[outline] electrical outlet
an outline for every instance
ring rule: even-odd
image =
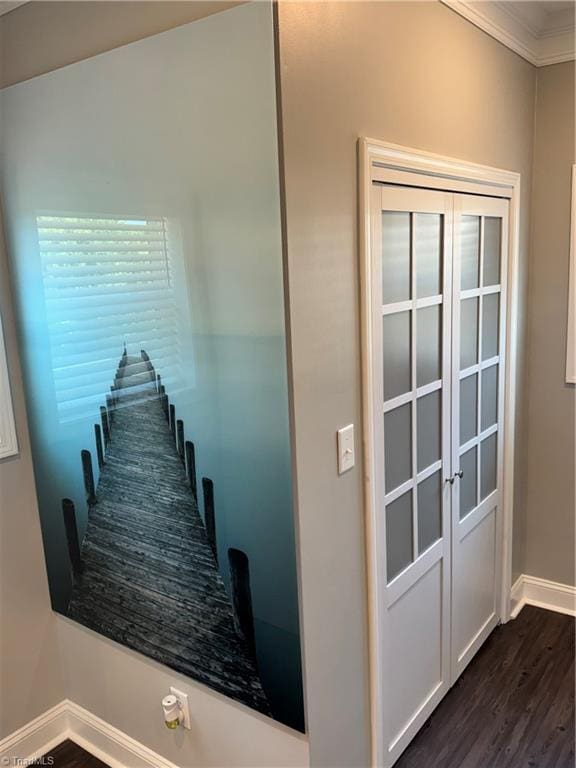
[[[171,686],[169,691],[177,698],[182,716],[182,720],[181,725],[186,729],[191,729],[191,723],[188,695]]]

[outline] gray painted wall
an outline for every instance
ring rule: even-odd
[[[526,524],[523,541],[523,573],[567,584],[575,584],[574,544],[575,540],[575,387],[565,383],[569,258],[571,180],[571,167],[575,160],[575,64],[571,62],[538,69],[535,129],[529,305],[528,372],[528,440]]]

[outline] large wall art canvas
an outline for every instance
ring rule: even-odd
[[[229,697],[299,730],[304,728],[291,467],[283,285],[272,7],[265,1],[236,7],[7,88],[1,100],[2,193],[19,319],[36,484],[53,608],[58,612]]]

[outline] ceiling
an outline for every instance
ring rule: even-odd
[[[565,0],[536,0],[519,2],[515,0],[509,0],[509,2],[502,2],[498,4],[507,10],[523,24],[532,35],[539,38],[574,30],[575,16],[575,3]]]
[[[19,2],[13,1],[15,2],[8,2],[4,0],[0,0],[0,15],[7,13],[20,5],[25,3],[21,1]]]
[[[575,1],[569,0],[440,0],[444,3],[527,60],[538,67],[575,59]]]

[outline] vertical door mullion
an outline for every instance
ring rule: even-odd
[[[461,241],[461,215],[458,195],[454,195],[453,214],[452,272],[452,322],[451,335],[452,343],[451,366],[451,406],[452,418],[451,441],[451,465],[448,477],[453,477],[460,468],[459,440],[460,428],[460,357],[461,335],[461,263],[460,259]],[[459,506],[459,484],[453,483],[452,488],[452,515],[453,521],[457,522]]]
[[[411,349],[410,353],[411,363],[411,381],[412,389],[411,412],[411,444],[412,474],[414,481],[412,492],[412,498],[413,562],[418,558],[418,528],[417,457],[417,361],[416,357],[417,351],[416,339],[417,329],[417,314],[415,237],[415,213],[410,212],[410,288],[412,304],[411,317]]]
[[[453,316],[454,310],[453,292],[454,278],[453,274],[454,252],[454,195],[450,195],[451,207],[444,215],[443,242],[443,272],[442,331],[442,470],[441,474],[442,490],[442,497],[445,502],[450,513],[449,518],[450,525],[445,527],[443,519],[443,533],[447,541],[451,540],[452,501],[449,485],[446,480],[454,474],[452,451],[453,437],[452,433],[454,417],[453,408],[454,389],[453,384],[453,366],[454,346],[453,342],[454,324]]]
[[[477,396],[476,431],[477,437],[476,460],[476,506],[478,506],[481,500],[480,480],[481,462],[481,445],[480,441],[481,427],[481,408],[482,386],[482,368],[481,364],[483,351],[482,350],[483,308],[483,289],[484,255],[485,217],[481,215],[479,225],[479,266],[478,285],[479,289],[478,306],[477,339],[478,370],[477,377]]]
[[[453,195],[452,235],[452,289],[451,293],[452,309],[451,318],[452,324],[451,333],[451,465],[447,477],[454,477],[460,468],[459,441],[460,429],[460,387],[461,301],[460,297],[461,289],[461,213],[459,196]],[[450,560],[451,566],[450,581],[451,585],[450,594],[451,615],[450,636],[450,685],[456,679],[457,653],[454,648],[454,622],[455,618],[453,602],[454,588],[453,582],[459,537],[460,483],[455,482],[448,486],[450,501],[451,526],[450,531]]]
[[[441,512],[444,561],[443,588],[446,595],[445,614],[443,618],[443,677],[450,684],[452,676],[451,662],[452,656],[452,602],[451,598],[453,518],[453,499],[452,488],[444,479],[451,476],[452,427],[453,415],[452,409],[453,327],[453,275],[454,223],[454,195],[450,194],[447,200],[448,204],[443,216],[442,267],[442,356],[441,441],[442,468],[440,473],[441,491]]]

